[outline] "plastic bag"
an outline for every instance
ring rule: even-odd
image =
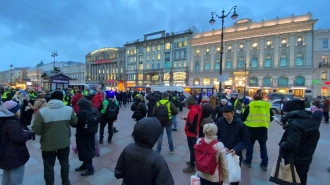
[[[200,185],[200,179],[197,174],[196,172],[196,174],[191,176],[191,180],[189,181],[191,181],[191,185]]]
[[[227,154],[227,158],[229,173],[229,181],[230,183],[237,182],[241,181],[241,168],[239,164],[239,156],[230,154]]]

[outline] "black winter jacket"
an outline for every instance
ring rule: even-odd
[[[221,104],[216,106],[214,111],[213,112],[213,119],[215,123],[219,118],[221,118],[223,115],[222,107],[226,105],[223,105],[220,103]],[[228,105],[228,104],[229,103],[225,104]]]
[[[294,163],[306,164],[310,164],[312,161],[313,155],[317,146],[318,141],[320,137],[319,127],[322,120],[322,112],[317,111],[312,114],[311,112],[303,111],[297,110],[299,111],[294,111],[287,114],[282,118],[282,122],[287,124],[283,127],[285,131],[279,144],[284,160],[288,156],[293,154]]]
[[[147,95],[146,98],[149,102],[147,105],[148,105],[148,115],[146,116],[151,117],[155,116],[153,114],[153,110],[156,104],[160,99],[160,96],[156,93],[151,93]]]
[[[134,111],[133,116],[132,114],[132,118],[137,120],[137,121],[145,117],[146,117],[147,111],[148,111],[146,106],[143,100],[142,102],[139,98],[135,98],[134,101],[134,102],[131,107],[131,110]]]
[[[226,148],[230,150],[233,149],[237,155],[241,155],[242,150],[246,147],[250,140],[249,139],[249,134],[245,125],[240,119],[234,116],[232,123],[229,124],[225,118],[223,117],[218,119],[217,122],[218,130],[217,137],[218,135],[218,140],[223,143]]]
[[[120,155],[115,169],[115,176],[117,179],[122,178],[123,180],[123,185],[173,185],[175,184],[171,173],[163,156],[151,149],[154,146],[163,130],[160,123],[157,118],[153,117],[149,118],[144,118],[135,125],[133,133],[135,142],[128,145],[124,149]]]

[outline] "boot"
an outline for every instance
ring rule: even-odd
[[[181,171],[185,172],[183,173],[196,173],[195,167],[193,167],[189,165]]]
[[[88,168],[87,171],[86,171],[83,173],[81,173],[81,176],[89,176],[94,174],[94,168],[92,167],[90,168]]]
[[[72,149],[74,153],[77,153],[77,145],[72,145],[71,149]]]
[[[115,126],[113,129],[114,134],[115,133],[119,132],[118,129],[117,131]]]
[[[87,167],[83,165],[82,165],[74,170],[77,171],[75,172],[87,170]]]
[[[98,156],[99,158],[100,154],[100,147],[95,147],[95,156]]]

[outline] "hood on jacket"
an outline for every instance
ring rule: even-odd
[[[288,113],[282,118],[282,122],[284,123],[289,122],[297,118],[310,118],[312,114],[311,112],[303,110],[295,110],[297,111],[293,111]]]
[[[63,102],[63,101],[55,99],[51,99],[47,104],[46,107],[50,108],[51,109],[57,109],[61,108],[65,106]]]
[[[15,114],[11,112],[7,109],[5,108],[1,105],[0,108],[0,117],[11,117],[15,116]]]
[[[138,144],[145,147],[152,148],[158,140],[160,136],[162,131],[162,127],[161,124],[157,118],[153,117],[146,117],[148,118],[144,118],[138,121],[134,128],[133,134],[134,136],[134,141]]]
[[[90,110],[91,108],[90,102],[85,98],[82,98],[78,100],[77,105],[79,106],[80,110]]]

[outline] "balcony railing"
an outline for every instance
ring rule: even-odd
[[[330,67],[330,63],[328,62],[320,62],[319,64],[319,68],[324,67]]]

